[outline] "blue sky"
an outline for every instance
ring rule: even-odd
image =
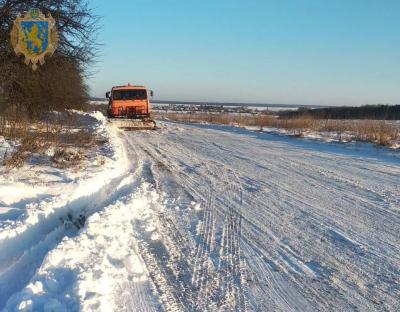
[[[174,0],[98,0],[92,2],[96,13],[102,16],[102,30],[98,39],[104,43],[95,75],[89,82],[92,96],[101,96],[113,86],[127,83],[144,84],[155,91],[156,99],[224,101],[334,105],[358,105],[370,103],[383,103],[400,104],[400,0],[220,0],[216,1]]]

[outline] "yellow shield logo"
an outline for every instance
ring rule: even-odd
[[[24,55],[26,65],[32,64],[33,71],[37,69],[37,64],[44,65],[44,59],[46,55],[50,56],[55,52],[58,42],[58,34],[56,28],[55,21],[49,13],[48,18],[37,9],[32,9],[24,16],[18,16],[14,23],[11,33],[11,42],[17,56]]]

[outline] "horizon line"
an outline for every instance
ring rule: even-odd
[[[291,108],[295,107],[314,108],[344,107],[357,107],[373,105],[381,105],[396,106],[400,104],[381,103],[377,103],[373,104],[369,103],[358,105],[329,105],[307,104],[293,104],[295,103],[289,104],[266,103],[256,102],[232,102],[226,101],[228,102],[222,101],[195,101],[173,100],[151,100],[151,103],[160,104],[176,104],[181,105],[185,104],[196,105],[219,105],[243,106],[241,105],[260,107],[276,107]],[[97,97],[90,97],[90,100],[96,100],[107,101],[107,98]]]

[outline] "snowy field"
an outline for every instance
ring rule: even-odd
[[[357,143],[357,134],[351,131],[344,131],[340,132],[336,131],[327,131],[311,130],[295,129],[289,130],[280,128],[268,127],[250,126],[246,126],[242,127],[248,130],[273,134],[287,136],[295,136],[311,140],[314,140],[329,143],[350,143],[352,144]],[[395,150],[400,148],[400,137],[396,140],[392,140],[390,146],[387,146],[387,148]],[[388,124],[397,127],[398,131],[400,131],[400,121],[387,121]],[[373,145],[372,143],[357,145],[366,150],[366,144]],[[353,120],[354,124],[360,120]],[[375,144],[378,148],[380,146]]]
[[[82,172],[62,172],[43,167],[39,169],[25,168],[18,172],[0,174],[0,310],[9,311],[302,311],[398,311],[400,303],[400,155],[398,151],[374,148],[370,145],[329,143],[250,131],[228,126],[188,125],[160,122],[158,131],[119,132],[108,127],[104,119],[97,114],[93,126],[110,139],[110,143],[93,156],[92,163]],[[99,157],[105,160],[103,166],[96,164]],[[41,178],[47,182],[31,183]]]

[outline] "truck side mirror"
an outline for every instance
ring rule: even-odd
[[[150,96],[153,97],[154,95],[154,91],[152,89],[150,92]]]
[[[106,92],[106,98],[109,99],[110,97],[110,92]]]

